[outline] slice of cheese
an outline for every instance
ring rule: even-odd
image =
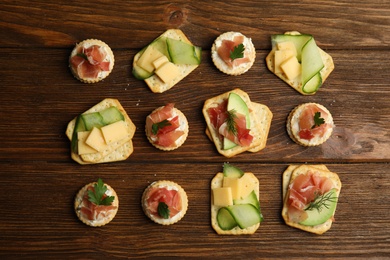
[[[254,181],[250,174],[245,173],[240,179],[241,180],[240,197],[241,198],[245,198],[257,187],[257,183],[255,182]]]
[[[167,83],[171,82],[180,75],[180,71],[178,67],[174,64],[171,62],[167,62],[158,68],[155,72],[155,73],[163,82]]]
[[[103,136],[106,143],[106,144],[110,145],[112,143],[119,141],[123,139],[127,136],[128,133],[126,123],[122,120],[113,123],[105,126],[101,128],[101,131]]]
[[[291,80],[295,79],[297,76],[301,74],[301,64],[300,64],[295,56],[292,56],[287,60],[283,62],[280,66],[281,69],[288,79]]]
[[[281,67],[280,67],[282,63],[289,59],[289,58],[294,57],[294,52],[291,50],[276,50],[274,56],[275,54],[274,65],[275,73],[282,73]]]
[[[232,191],[230,187],[220,187],[212,189],[213,193],[213,205],[215,206],[219,206],[223,207],[231,205],[233,205]]]
[[[297,56],[297,52],[296,47],[294,43],[290,41],[285,41],[287,42],[280,42],[276,44],[278,50],[289,50],[293,51],[293,56]]]
[[[240,198],[241,190],[241,179],[239,178],[224,177],[223,182],[223,187],[230,187],[232,192],[232,196],[233,200],[239,199]]]
[[[101,130],[95,127],[94,127],[86,140],[86,142],[85,143],[93,148],[99,152],[103,151],[107,146],[107,145],[102,134]]]
[[[157,69],[163,65],[164,64],[170,61],[168,59],[165,55],[160,57],[159,58],[154,61],[153,60],[153,65],[155,69]]]
[[[153,67],[153,62],[164,55],[159,51],[152,45],[149,45],[141,56],[137,62],[138,67],[139,66],[150,73],[152,73],[155,69],[154,65]]]
[[[90,146],[85,143],[86,140],[90,134],[90,131],[83,131],[77,133],[78,139],[78,153],[79,155],[95,153],[98,151],[94,149]]]

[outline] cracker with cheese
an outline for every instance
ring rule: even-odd
[[[125,160],[132,154],[134,150],[132,141],[136,128],[134,124],[120,103],[117,99],[107,98],[102,101],[69,122],[65,133],[71,142],[71,158],[80,164],[85,164],[104,163]]]
[[[297,91],[303,95],[311,95],[316,93],[334,69],[334,63],[332,57],[322,49],[317,46],[312,35],[304,34],[295,31],[291,31],[284,34],[274,35],[271,36],[272,49],[265,59],[268,69],[285,82]]]
[[[217,173],[211,181],[211,225],[218,234],[223,235],[234,235],[251,234],[255,233],[263,219],[260,207],[259,196],[259,182],[256,176],[250,172],[244,172],[240,169],[225,162],[223,172]]]
[[[206,130],[206,134],[215,145],[218,152],[228,158],[247,151],[252,152],[257,152],[265,148],[268,136],[273,115],[269,108],[265,105],[251,101],[248,94],[240,89],[235,89],[205,101],[202,111],[206,121],[207,126]],[[229,114],[235,118],[236,132],[223,131],[228,119],[224,114]],[[225,118],[225,121],[216,121],[215,118]],[[243,130],[244,134],[241,134]]]
[[[283,172],[282,185],[283,205],[282,212],[282,216],[286,224],[292,227],[320,235],[329,230],[334,220],[334,216],[342,184],[337,174],[331,171],[324,165],[291,165]]]
[[[187,37],[180,29],[169,29],[157,38],[151,43],[135,55],[133,62],[133,74],[137,79],[144,80],[152,92],[157,93],[162,93],[170,89],[187,76],[198,67],[201,61],[201,48],[193,45],[191,41]]]

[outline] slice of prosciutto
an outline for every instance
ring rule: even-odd
[[[310,104],[305,107],[305,109],[301,114],[299,118],[299,137],[302,139],[310,140],[315,137],[323,137],[326,132],[331,126],[330,124],[326,123],[319,125],[315,125],[314,117],[317,112],[321,113],[320,114],[320,117],[324,119],[326,122],[328,115],[329,114],[314,104]]]
[[[234,120],[235,124],[236,132],[234,133],[228,129],[227,124],[228,115],[227,106],[227,100],[225,100],[216,107],[212,107],[208,109],[208,113],[213,126],[219,134],[221,139],[225,137],[231,141],[241,146],[249,146],[253,140],[253,136],[250,133],[250,129],[246,129],[246,117],[243,115],[236,112]]]
[[[89,201],[88,195],[88,191],[94,191],[93,185],[92,185],[87,188],[87,189],[83,197],[82,204],[80,211],[83,216],[89,220],[93,221],[94,220],[100,220],[108,217],[111,213],[113,211],[117,209],[117,207],[112,205],[97,205]],[[108,196],[104,194],[102,199],[103,199]]]
[[[149,194],[146,202],[147,206],[147,210],[153,215],[160,218],[163,217],[159,215],[158,210],[158,205],[163,202],[164,203],[168,206],[169,212],[169,217],[171,218],[173,217],[181,211],[182,207],[181,199],[180,195],[178,191],[173,189],[169,189],[165,187],[153,187],[149,192]]]
[[[77,48],[77,54],[70,58],[70,63],[74,71],[76,71],[78,76],[81,78],[97,78],[101,71],[109,71],[110,63],[109,61],[104,61],[107,54],[103,47],[97,45],[93,45],[87,48],[81,46]]]
[[[234,36],[233,40],[222,40],[222,44],[221,45],[217,50],[217,52],[220,58],[231,68],[236,67],[234,66],[239,66],[240,64],[250,62],[250,59],[245,54],[245,50],[244,52],[244,56],[243,58],[239,58],[232,60],[230,56],[231,52],[233,52],[234,48],[243,43],[244,41],[244,36],[240,35],[236,35],[238,36]]]
[[[176,140],[180,138],[185,132],[179,129],[180,125],[179,116],[174,116],[174,103],[169,103],[161,108],[156,110],[152,113],[146,118],[146,133],[150,138],[154,144],[165,147],[174,147]],[[157,133],[153,132],[153,126],[157,126],[155,125],[159,125]]]
[[[289,186],[288,201],[288,216],[291,221],[295,222],[299,222],[303,221],[307,218],[307,214],[305,211],[305,209],[309,203],[315,200],[317,196],[322,195],[329,191],[333,188],[333,183],[329,178],[321,176],[313,172],[310,171],[305,174],[298,175],[294,180]]]

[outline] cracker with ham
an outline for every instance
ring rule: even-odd
[[[253,152],[257,152],[265,148],[273,115],[269,108],[265,105],[251,101],[248,94],[240,89],[235,89],[205,101],[202,111],[206,121],[207,126],[206,130],[206,134],[215,145],[219,153],[229,158],[246,151]],[[245,102],[248,107],[251,127],[250,129],[250,133],[253,137],[252,142],[247,146],[238,145],[230,149],[224,149],[223,144],[223,140],[217,129],[215,129],[207,109],[219,106],[219,105],[227,100],[231,92],[238,94]]]

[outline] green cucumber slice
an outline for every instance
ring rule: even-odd
[[[224,163],[223,167],[223,171],[224,177],[235,178],[239,178],[243,176],[244,174],[244,172],[242,170],[235,166],[231,165],[228,163]]]
[[[217,217],[216,217],[219,227],[223,230],[230,230],[237,226],[237,224],[235,220],[228,210],[224,207],[218,210]]]
[[[78,151],[78,132],[86,131],[86,129],[83,120],[81,119],[81,115],[79,115],[76,119],[75,125],[72,136],[71,147],[72,151],[74,151],[77,155]]]
[[[253,191],[245,198],[233,200],[233,204],[235,205],[244,204],[251,204],[257,208],[258,209],[260,209],[260,203],[256,195],[255,191]]]
[[[167,37],[163,36],[160,36],[151,43],[155,49],[159,51],[168,58],[169,61],[171,61],[171,58],[169,54],[167,43]]]
[[[85,127],[86,130],[89,131],[93,129],[95,127],[100,128],[103,126],[104,126],[103,118],[99,112],[94,112],[92,113],[82,114],[81,117],[82,121],[83,120]]]
[[[302,51],[302,85],[304,90],[305,88],[306,83],[310,81],[313,77],[321,71],[324,66],[321,55],[315,42],[314,38],[312,38],[303,46]]]
[[[243,229],[247,228],[256,224],[260,223],[262,219],[259,210],[254,206],[250,204],[240,204],[236,205],[232,205],[225,207],[229,212],[237,223],[240,228]]]
[[[299,62],[301,62],[301,58],[303,46],[309,41],[309,39],[313,38],[312,35],[306,34],[295,35],[283,34],[278,34],[276,35],[272,35],[271,38],[271,43],[273,48],[276,48],[276,44],[282,42],[286,42],[288,41],[293,42],[296,48],[297,52],[297,58]]]
[[[312,93],[316,92],[321,86],[322,84],[322,77],[320,72],[319,72],[315,75],[303,86],[302,91],[309,94]]]
[[[133,76],[137,79],[142,80],[146,79],[150,77],[155,73],[153,72],[151,73],[145,70],[139,66],[138,65],[134,65],[132,71]]]
[[[177,64],[194,65],[199,65],[200,63],[200,58],[197,56],[199,52],[199,50],[195,51],[195,46],[188,44],[179,40],[171,39],[172,38],[167,38],[167,43],[168,51],[173,63]]]
[[[118,121],[124,121],[124,117],[123,115],[116,106],[112,106],[108,108],[99,112],[102,117],[102,121],[104,125],[108,125],[114,123]]]

